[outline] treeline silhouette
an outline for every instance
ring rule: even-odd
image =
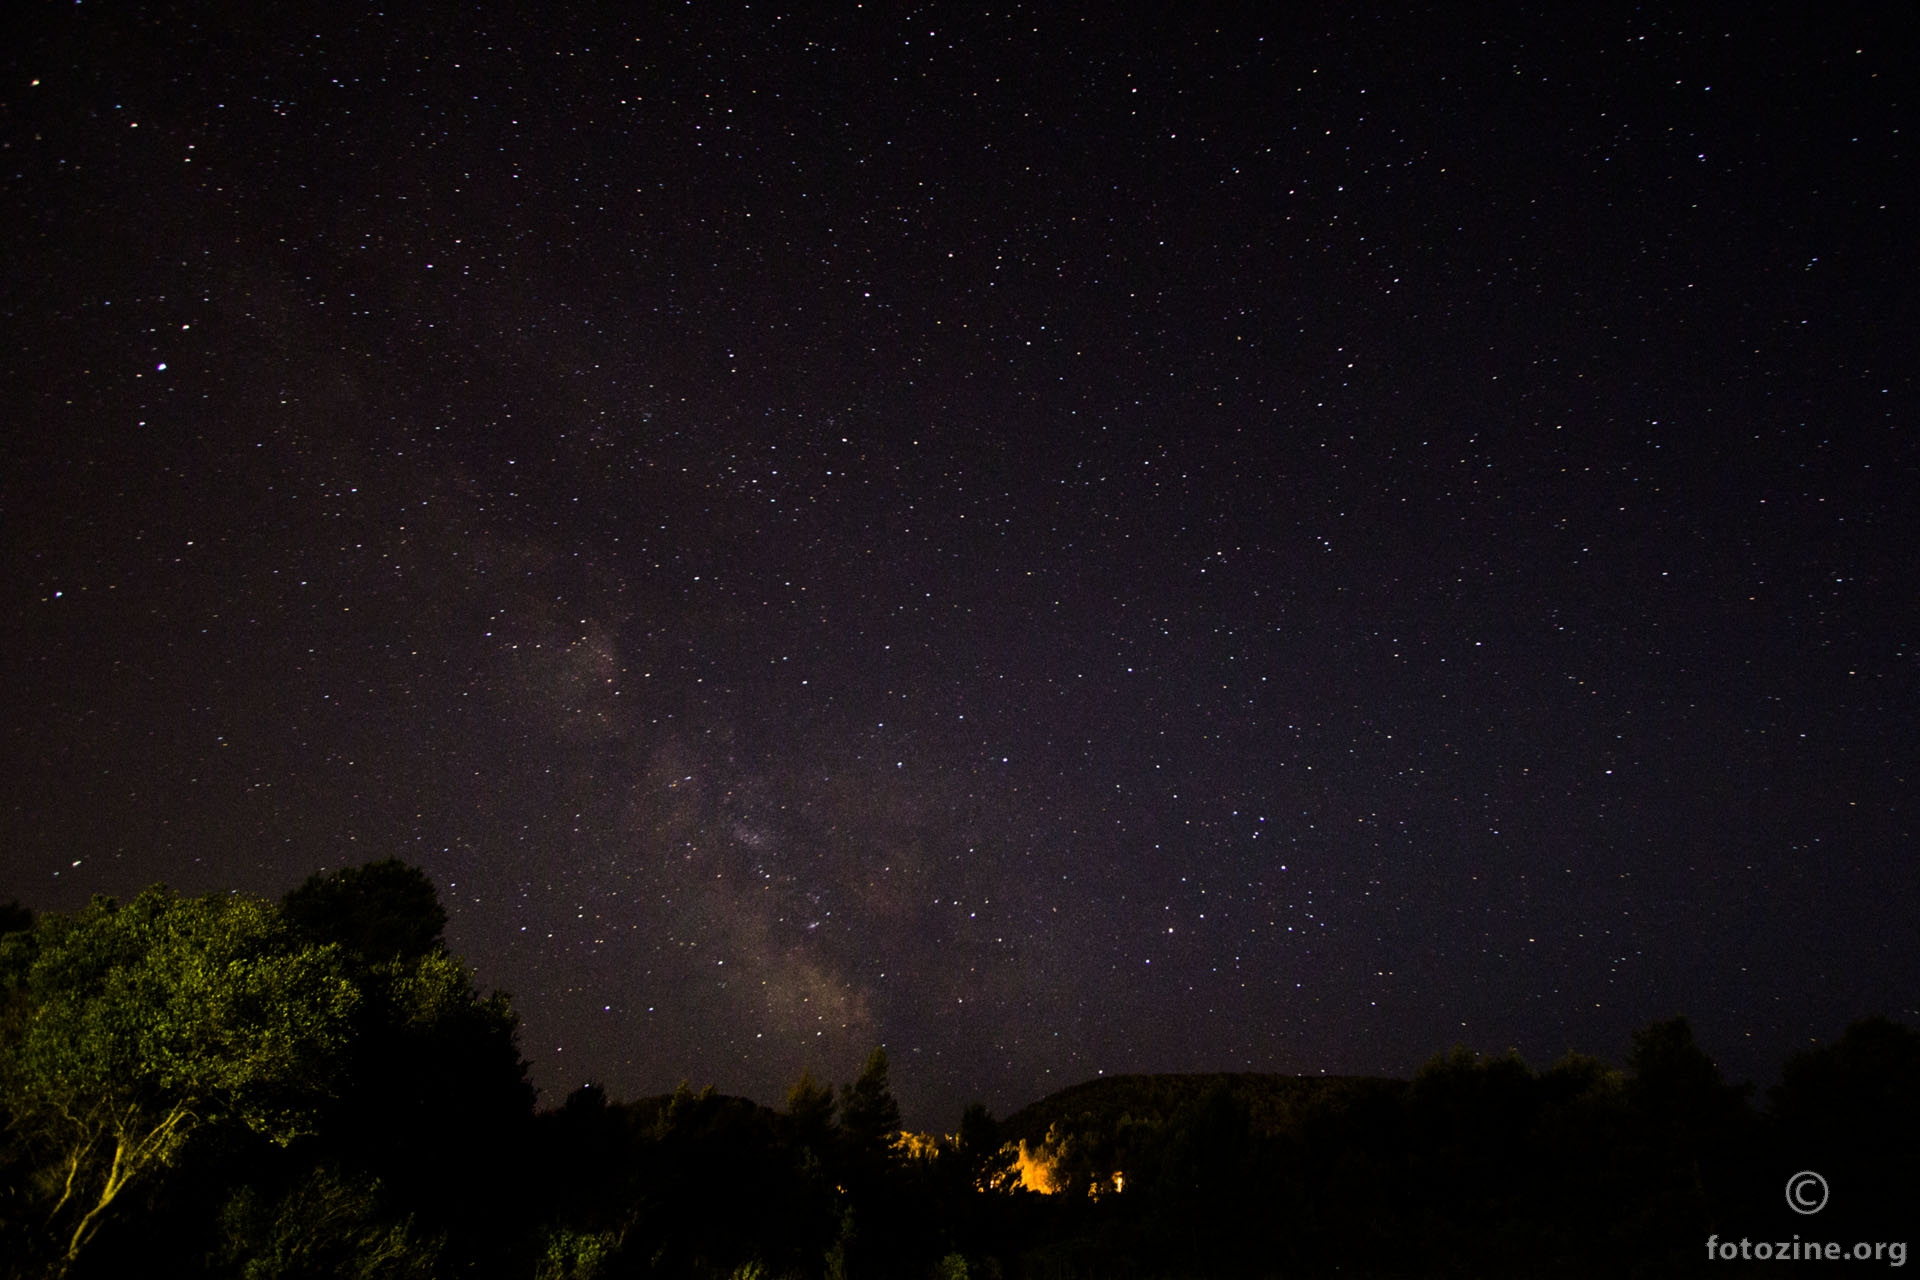
[[[1821,1269],[1825,1263],[1707,1263],[1706,1239],[1901,1241],[1920,1204],[1920,1032],[1876,1016],[1789,1060],[1765,1108],[1722,1076],[1680,1017],[1637,1032],[1623,1069],[1575,1055],[1542,1069],[1456,1047],[1409,1080],[1235,1074],[1107,1077],[1058,1092],[999,1122],[976,1104],[949,1134],[903,1134],[883,1050],[839,1090],[803,1074],[779,1110],[708,1090],[621,1102],[591,1084],[537,1110],[506,1001],[481,995],[443,940],[445,916],[425,875],[391,860],[311,878],[276,904],[233,894],[183,899],[162,888],[61,916],[0,907],[0,1273],[8,1276],[423,1277],[963,1280],[970,1277],[1603,1276]],[[1789,1176],[1810,1168],[1825,1176],[1832,1200],[1817,1218],[1794,1214],[1782,1193]]]

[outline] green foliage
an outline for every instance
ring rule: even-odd
[[[425,1280],[437,1274],[441,1241],[417,1235],[411,1214],[394,1221],[380,1211],[380,1183],[370,1178],[347,1177],[329,1168],[315,1169],[271,1202],[252,1188],[244,1186],[230,1198],[221,1215],[221,1241],[215,1264],[244,1280],[323,1280],[330,1277],[348,1277],[354,1280]]]
[[[858,1243],[859,1235],[856,1225],[854,1208],[849,1205],[842,1209],[839,1221],[839,1228],[832,1244],[825,1255],[823,1273],[826,1280],[851,1280],[853,1273],[850,1263],[850,1250]]]
[[[8,1139],[0,1151],[0,1248],[24,1276],[38,1257],[52,1274],[66,1271],[111,1220],[124,1219],[173,1182],[155,1177],[204,1147],[190,1177],[246,1179],[257,1189],[225,1200],[200,1192],[177,1203],[203,1212],[208,1263],[235,1275],[405,1275],[471,1268],[480,1256],[503,1257],[514,1231],[516,1138],[531,1120],[532,1092],[514,1041],[516,1021],[503,996],[479,996],[467,968],[440,943],[445,916],[420,872],[389,861],[308,880],[280,905],[234,895],[185,900],[156,887],[122,908],[102,899],[72,916],[46,915],[26,930],[0,933],[0,1086]],[[159,1232],[184,1249],[193,1231]],[[265,1153],[297,1143],[300,1154],[271,1159]]]
[[[441,940],[445,917],[420,873],[389,862],[309,879],[280,906],[235,896],[185,900],[156,888],[121,908],[103,900],[71,915],[0,914],[0,1275],[205,1275],[226,1280],[464,1276],[559,1280],[670,1275],[712,1280],[1049,1275],[1258,1277],[1277,1274],[1604,1275],[1670,1270],[1694,1259],[1701,1236],[1750,1204],[1777,1204],[1780,1168],[1820,1168],[1847,1196],[1827,1216],[1848,1232],[1898,1220],[1920,1180],[1920,1033],[1876,1018],[1789,1062],[1768,1123],[1755,1115],[1677,1018],[1638,1032],[1624,1070],[1572,1054],[1537,1074],[1513,1055],[1442,1054],[1410,1081],[1223,1075],[1110,1077],[1061,1091],[998,1123],[977,1104],[962,1115],[957,1137],[895,1144],[901,1118],[882,1050],[839,1092],[803,1072],[782,1113],[705,1088],[622,1104],[591,1084],[536,1118],[508,1002],[483,994]],[[1012,1167],[1047,1194],[994,1194]]]
[[[611,1231],[585,1232],[562,1227],[549,1231],[534,1280],[595,1280],[610,1273],[609,1267],[620,1246],[620,1233]]]
[[[234,1122],[283,1145],[312,1128],[316,1100],[333,1085],[358,996],[333,948],[304,945],[285,928],[272,904],[230,895],[186,900],[156,886],[123,907],[101,898],[75,914],[42,916],[31,929],[0,937],[0,969],[8,986],[7,1052],[0,1064],[0,1086],[33,1170],[30,1196],[52,1235],[27,1244],[51,1255],[56,1272],[71,1266],[127,1188],[174,1162],[191,1135],[205,1126]]]

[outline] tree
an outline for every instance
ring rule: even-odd
[[[1633,1035],[1624,1091],[1630,1128],[1638,1140],[1640,1210],[1628,1225],[1645,1248],[1663,1253],[1670,1264],[1688,1255],[1702,1230],[1708,1230],[1742,1205],[1755,1203],[1762,1190],[1751,1180],[1759,1167],[1758,1134],[1745,1098],[1752,1087],[1729,1085],[1709,1055],[1696,1044],[1687,1019],[1678,1017],[1654,1023]]]
[[[992,1185],[995,1168],[1008,1162],[1002,1151],[998,1123],[983,1103],[975,1102],[964,1107],[957,1136],[956,1155],[967,1192],[981,1190]]]
[[[788,1091],[786,1112],[801,1143],[817,1150],[824,1147],[833,1124],[835,1105],[832,1087],[817,1081],[809,1069],[803,1068],[802,1074]]]
[[[504,995],[481,996],[468,967],[444,945],[445,913],[428,876],[394,859],[311,877],[282,900],[289,924],[307,943],[337,947],[362,1000],[354,1013],[345,1085],[329,1109],[321,1145],[329,1160],[378,1180],[387,1195],[417,1211],[421,1231],[447,1236],[445,1269],[458,1270],[475,1256],[496,1254],[508,1224],[531,1126],[534,1096],[516,1043],[518,1021]]]
[[[841,1130],[859,1148],[867,1150],[887,1150],[901,1125],[900,1110],[890,1091],[887,1056],[883,1048],[875,1048],[867,1058],[861,1074],[854,1083],[843,1087],[840,1096]]]
[[[1854,1021],[1836,1043],[1795,1054],[1785,1063],[1782,1082],[1771,1091],[1774,1114],[1784,1123],[1804,1133],[1844,1136],[1847,1140],[1913,1151],[1920,1136],[1920,1032],[1878,1015]]]
[[[30,1192],[49,1235],[38,1243],[58,1276],[70,1268],[128,1189],[174,1162],[191,1135],[207,1126],[234,1122],[283,1145],[311,1129],[315,1101],[331,1087],[357,997],[336,948],[304,944],[293,935],[271,903],[238,896],[182,898],[157,885],[123,906],[101,897],[73,915],[44,914],[27,930],[0,935],[0,970],[8,1005],[0,1082],[13,1123],[29,1148]]]
[[[437,1273],[442,1241],[418,1234],[410,1215],[396,1220],[382,1210],[378,1180],[345,1176],[333,1168],[312,1168],[277,1196],[264,1195],[254,1185],[243,1186],[229,1198],[220,1215],[219,1245],[214,1258],[244,1280],[429,1280]]]
[[[1627,1060],[1630,1098],[1662,1123],[1691,1120],[1704,1113],[1725,1107],[1728,1090],[1717,1066],[1695,1041],[1685,1016],[1654,1023],[1632,1035],[1632,1047]]]
[[[834,1168],[837,1184],[845,1189],[838,1234],[827,1253],[826,1276],[906,1275],[920,1271],[915,1255],[926,1247],[927,1237],[920,1224],[920,1207],[914,1200],[915,1180],[903,1176],[895,1141],[901,1127],[900,1109],[890,1090],[887,1054],[876,1047],[866,1060],[859,1078],[839,1091],[839,1139]]]
[[[282,899],[289,924],[312,941],[337,943],[355,960],[365,965],[418,959],[442,949],[446,917],[433,884],[423,872],[394,858],[323,875],[316,873]]]
[[[1770,1092],[1783,1161],[1793,1168],[1815,1168],[1832,1182],[1836,1203],[1833,1215],[1865,1230],[1877,1223],[1899,1220],[1920,1198],[1920,1031],[1876,1015],[1853,1022],[1835,1043],[1797,1053],[1786,1061],[1781,1083]]]

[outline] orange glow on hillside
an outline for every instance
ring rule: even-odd
[[[1002,1155],[1010,1160],[1009,1168],[996,1180],[993,1189],[1004,1191],[1027,1190],[1046,1195],[1066,1194],[1084,1177],[1088,1195],[1094,1198],[1124,1191],[1125,1178],[1123,1170],[1105,1174],[1074,1173],[1073,1142],[1054,1126],[1036,1147],[1023,1140],[1002,1147]]]
[[[1049,1144],[1043,1142],[1038,1149],[1031,1148],[1024,1139],[1018,1143],[1013,1171],[1013,1185],[1043,1194],[1052,1195],[1064,1190],[1065,1179],[1060,1168],[1059,1150],[1049,1150]]]
[[[957,1149],[958,1143],[957,1135],[945,1135],[904,1131],[897,1132],[893,1142],[894,1151],[902,1158],[909,1161],[930,1162],[940,1157],[943,1153]]]

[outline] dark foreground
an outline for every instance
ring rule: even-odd
[[[1765,1105],[1725,1081],[1680,1018],[1639,1032],[1622,1069],[1575,1055],[1544,1069],[1455,1049],[1409,1080],[1241,1075],[1111,1077],[1059,1092],[1000,1122],[971,1107],[951,1135],[902,1134],[883,1051],[839,1091],[803,1076],[780,1111],[707,1091],[621,1103],[588,1086],[551,1111],[536,1110],[505,1001],[480,996],[441,940],[444,918],[431,885],[414,869],[388,862],[311,880],[277,904],[230,896],[183,900],[161,889],[62,918],[9,909],[0,943],[4,1147],[0,1147],[0,1273],[7,1276],[414,1277],[936,1278],[1865,1274],[1902,1268],[1920,1194],[1920,1032],[1874,1016],[1788,1063]]]

